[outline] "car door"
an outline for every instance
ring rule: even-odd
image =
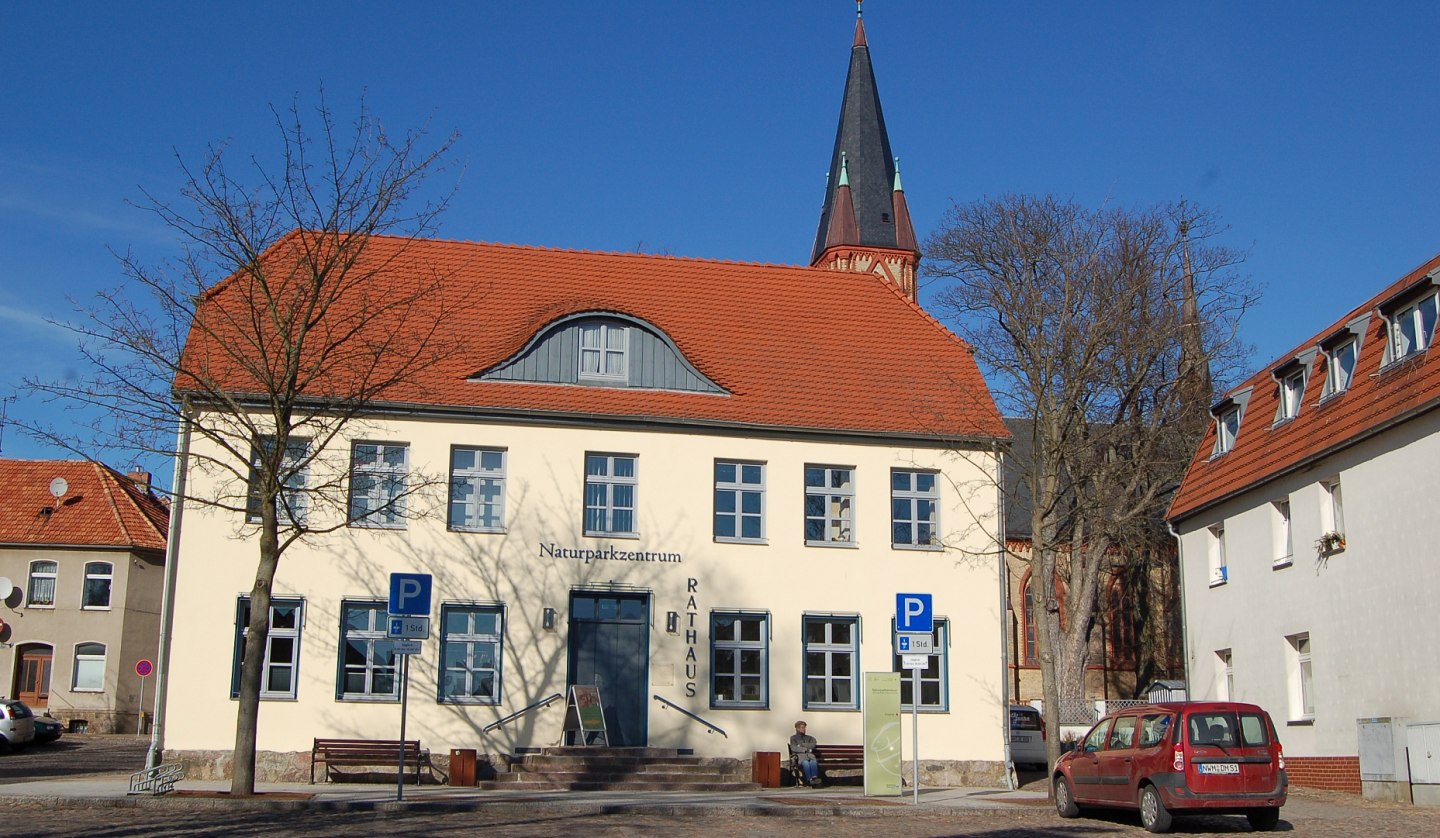
[[[1241,710],[1238,715],[1240,738],[1240,762],[1245,791],[1252,794],[1264,794],[1273,791],[1278,783],[1278,759],[1275,755],[1279,743],[1274,739],[1272,726],[1267,714],[1258,708],[1251,711]]]
[[[1237,715],[1234,710],[1195,710],[1187,714],[1185,723],[1186,747],[1189,759],[1186,768],[1186,784],[1195,793],[1206,795],[1233,795],[1245,792],[1246,781],[1242,766],[1242,753]]]
[[[1127,787],[1131,776],[1138,717],[1132,714],[1126,714],[1115,718],[1103,749],[1098,752],[1097,785],[1102,800],[1114,803],[1133,803]]]
[[[1086,735],[1077,748],[1076,753],[1069,763],[1074,797],[1077,801],[1097,802],[1105,800],[1100,775],[1100,755],[1104,748],[1111,725],[1111,719],[1105,719],[1099,723]]]

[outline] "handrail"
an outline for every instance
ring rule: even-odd
[[[694,713],[689,711],[658,694],[654,694],[653,698],[663,704],[668,706],[677,710],[686,716],[700,723],[709,729],[707,733],[715,732],[728,739],[728,734],[722,729],[699,716]]]
[[[507,723],[530,711],[543,708],[557,700],[561,700],[564,696],[558,692],[536,702],[488,725],[482,729],[482,733],[488,733],[493,730],[503,727]]]

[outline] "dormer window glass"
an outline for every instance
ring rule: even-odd
[[[1233,449],[1238,432],[1240,421],[1240,412],[1238,407],[1230,407],[1219,413],[1216,418],[1217,427],[1216,454],[1223,454]]]
[[[620,382],[625,383],[628,378],[628,329],[625,325],[603,322],[584,323],[580,329],[580,343],[579,374],[580,379]]]
[[[1353,378],[1358,352],[1358,342],[1352,338],[1328,350],[1327,356],[1327,373],[1324,396],[1343,392],[1349,388]]]
[[[1432,293],[1396,312],[1391,319],[1391,330],[1390,361],[1394,362],[1424,350],[1432,343],[1437,316],[1437,295]]]
[[[1292,419],[1298,415],[1303,399],[1305,384],[1304,370],[1300,369],[1283,376],[1280,381],[1280,412],[1277,420],[1282,421]]]

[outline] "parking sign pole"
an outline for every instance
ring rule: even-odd
[[[919,802],[919,765],[918,742],[918,722],[920,699],[921,669],[912,669],[912,752],[913,762],[912,773],[913,801],[917,806]]]
[[[397,781],[397,802],[403,801],[403,790],[405,775],[405,743],[407,712],[408,686],[408,664],[410,655],[405,654],[401,656],[401,709],[400,734]]]

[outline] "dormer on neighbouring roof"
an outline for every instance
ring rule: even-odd
[[[1431,272],[1416,282],[1402,289],[1377,305],[1377,310],[1387,325],[1387,345],[1382,364],[1388,365],[1419,354],[1430,347],[1434,340],[1437,315],[1440,304],[1440,270]]]
[[[1218,457],[1232,450],[1238,438],[1244,413],[1252,392],[1249,387],[1226,396],[1212,406],[1211,413],[1215,420],[1215,441],[1211,457]]]
[[[1277,425],[1295,418],[1301,411],[1304,397],[1314,362],[1319,353],[1318,349],[1310,348],[1273,369],[1272,376],[1278,388],[1277,401],[1277,408],[1273,423]]]

